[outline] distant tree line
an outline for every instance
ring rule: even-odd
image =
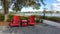
[[[60,11],[45,11],[45,13],[60,13]]]

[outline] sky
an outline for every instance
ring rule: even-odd
[[[60,0],[56,0],[56,2],[52,3],[53,9],[56,10],[60,10]]]
[[[44,1],[46,4],[46,10],[52,10],[59,11],[60,7],[60,0],[48,0]],[[41,6],[39,10],[34,9],[34,10],[30,7],[28,8],[22,8],[22,10],[20,11],[43,11],[44,6],[41,4]],[[0,5],[0,10],[2,8]],[[12,11],[11,8],[10,11]]]

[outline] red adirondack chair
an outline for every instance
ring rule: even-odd
[[[11,21],[10,26],[15,27],[16,26],[20,26],[20,16],[14,16],[14,18],[12,22]]]
[[[28,24],[29,25],[35,25],[36,24],[35,17],[36,16],[30,16],[30,18]]]
[[[22,25],[23,27],[27,26],[27,20],[22,20]]]

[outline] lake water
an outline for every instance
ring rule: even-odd
[[[23,14],[25,13],[19,15],[31,16],[29,15],[39,15],[43,16],[45,14],[41,13],[35,13],[37,14],[31,13],[30,14],[28,13]],[[46,13],[45,16],[51,16],[60,17],[60,14],[59,13],[55,13],[51,14],[52,13]]]
[[[57,13],[53,14],[45,14],[45,16],[51,16],[60,17],[60,14],[55,14]],[[43,14],[42,15],[43,17]]]
[[[45,16],[49,16],[60,17],[60,14],[54,13],[55,14],[48,13],[46,14],[45,15]],[[44,16],[44,14],[35,14],[38,15]]]

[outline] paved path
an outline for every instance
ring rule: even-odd
[[[43,24],[39,24],[35,26],[33,26],[21,27],[14,27],[10,30],[8,29],[4,26],[0,26],[0,34],[60,34],[60,28],[54,27],[49,25],[45,26]],[[11,33],[11,31],[12,31],[12,32]]]
[[[60,23],[47,20],[43,20],[43,23],[50,25],[55,26],[59,28],[60,28]]]
[[[59,27],[60,27],[60,23],[56,23],[57,22],[49,21],[49,20],[44,20],[43,22],[46,23],[46,24],[41,24],[40,23],[34,26],[27,26],[27,27],[13,27],[13,28],[11,28],[10,30],[7,28],[7,26],[0,26],[0,34],[60,34],[60,28]],[[49,24],[47,25],[47,24]],[[55,27],[56,26],[56,27]]]

